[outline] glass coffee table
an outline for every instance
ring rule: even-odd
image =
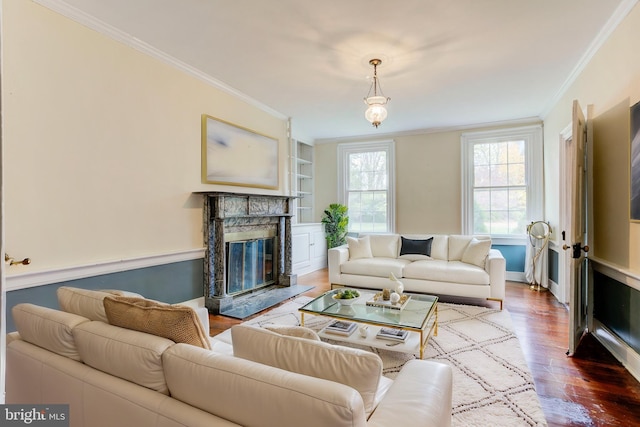
[[[402,310],[391,308],[366,305],[366,302],[373,298],[377,291],[363,290],[358,289],[360,296],[353,304],[348,306],[339,304],[331,297],[339,290],[331,290],[311,301],[299,309],[301,321],[303,327],[305,314],[319,315],[356,323],[360,326],[369,325],[366,336],[362,336],[359,329],[348,336],[339,335],[321,330],[319,335],[324,338],[406,353],[419,353],[419,358],[423,358],[425,347],[431,335],[437,336],[437,309],[438,297],[429,295],[413,294]],[[405,341],[399,342],[376,338],[377,332],[383,327],[410,331]]]

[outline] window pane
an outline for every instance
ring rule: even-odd
[[[503,186],[508,185],[508,164],[500,164],[496,165],[491,165],[491,186]]]
[[[526,185],[525,178],[525,167],[524,163],[517,163],[513,164],[508,164],[508,185]]]
[[[518,141],[514,141],[508,142],[508,163],[523,163],[524,165],[525,159],[525,140],[520,140]]]
[[[482,166],[474,166],[474,186],[478,187],[481,186],[491,186],[490,174],[491,168],[487,164]]]

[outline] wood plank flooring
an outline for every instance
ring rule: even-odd
[[[586,335],[573,358],[565,356],[568,346],[568,312],[565,306],[560,304],[550,292],[536,292],[529,290],[527,285],[508,281],[504,307],[510,312],[514,327],[535,382],[537,392],[549,426],[640,426],[640,383],[592,336]],[[298,284],[312,285],[316,287],[303,295],[317,296],[330,288],[326,269],[298,277]],[[242,321],[217,315],[210,315],[211,335],[215,335]],[[441,297],[441,301],[499,307],[497,302],[462,298]]]

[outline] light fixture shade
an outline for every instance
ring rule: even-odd
[[[365,117],[371,124],[377,128],[380,123],[386,119],[387,115],[387,111],[384,105],[388,102],[388,98],[381,96],[374,96],[365,99],[365,101],[369,106],[365,112]]]
[[[382,91],[379,85],[379,81],[377,75],[377,66],[383,62],[379,59],[373,58],[368,63],[374,67],[374,73],[369,92],[364,100],[368,107],[365,113],[365,117],[376,129],[387,116],[387,111],[384,105],[391,99],[382,95]],[[373,96],[369,96],[373,92]]]

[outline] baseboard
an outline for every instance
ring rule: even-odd
[[[629,372],[633,377],[640,381],[640,355],[626,343],[596,319],[593,319],[593,329],[592,334]]]
[[[44,285],[63,282],[101,275],[137,269],[197,259],[204,258],[204,248],[177,252],[104,262],[87,265],[69,267],[42,271],[30,272],[6,276],[6,291],[11,291]]]
[[[506,271],[505,275],[505,279],[508,281],[513,281],[518,282],[527,283],[525,276],[525,273],[523,272]]]

